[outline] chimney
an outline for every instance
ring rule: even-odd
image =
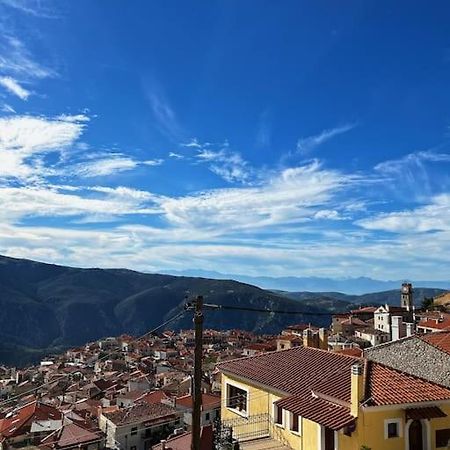
[[[360,403],[364,400],[364,369],[362,363],[357,362],[351,366],[351,415],[354,417],[358,417],[359,407]]]
[[[306,347],[311,347],[312,335],[312,330],[309,328],[308,328],[303,331],[303,346]]]
[[[328,350],[328,330],[327,330],[324,328],[320,328],[319,331],[319,348],[324,350]]]
[[[414,331],[414,323],[406,323],[406,336],[408,337],[413,335]]]
[[[166,442],[168,441],[164,440],[162,440],[160,441],[161,445],[161,450],[166,450]]]
[[[391,340],[394,341],[399,340],[401,336],[402,318],[402,316],[392,316],[391,331]]]

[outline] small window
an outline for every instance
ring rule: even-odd
[[[282,407],[275,405],[275,423],[281,425],[283,424],[283,411]]]
[[[398,437],[398,425],[396,422],[392,422],[388,424],[388,438],[391,438]]]
[[[384,424],[385,426],[384,431],[385,431],[384,435],[385,439],[389,439],[394,438],[401,437],[401,419],[387,419],[389,420],[385,420]]]
[[[228,384],[227,387],[227,407],[243,412],[247,412],[247,391],[244,390],[232,385]]]
[[[299,415],[297,414],[291,413],[291,419],[290,428],[292,432],[299,432]]]
[[[205,420],[208,421],[210,420],[210,413],[209,412],[205,414]]]
[[[450,429],[443,429],[439,430],[436,430],[436,446],[437,448],[444,447],[448,447],[450,444]]]
[[[132,429],[131,427],[131,433],[130,433],[132,436],[137,434],[137,427],[133,427]]]
[[[137,450],[137,446],[132,446],[131,445],[130,450]]]

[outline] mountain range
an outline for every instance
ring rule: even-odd
[[[419,286],[423,288],[437,288],[445,290],[450,290],[450,280],[437,281],[415,280],[388,280],[388,281],[373,279],[369,277],[332,278],[318,277],[296,277],[292,276],[288,277],[251,276],[236,274],[225,274],[213,271],[191,270],[185,271],[168,271],[166,272],[174,275],[191,276],[197,276],[218,279],[232,279],[257,286],[265,289],[287,291],[331,292],[345,293],[351,295],[359,295],[376,292],[399,289],[403,282],[412,282],[414,286]]]
[[[0,362],[21,365],[35,361],[49,352],[57,352],[70,346],[76,346],[102,337],[123,334],[141,335],[183,310],[186,296],[204,295],[205,302],[221,305],[229,305],[268,310],[301,311],[305,313],[292,315],[256,312],[205,310],[205,326],[210,328],[225,329],[239,328],[260,333],[277,333],[288,324],[306,322],[321,326],[327,326],[331,319],[318,313],[348,310],[357,303],[391,302],[398,303],[399,291],[364,296],[363,301],[357,296],[349,296],[341,293],[275,292],[232,280],[221,280],[157,274],[147,274],[124,269],[74,268],[21,259],[0,256]],[[170,327],[176,329],[192,327],[192,314],[188,312]],[[426,290],[421,293],[428,296],[442,291],[436,290]]]

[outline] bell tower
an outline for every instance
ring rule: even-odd
[[[407,311],[411,311],[413,308],[413,291],[412,284],[410,283],[402,283],[401,292],[401,307],[407,309]]]

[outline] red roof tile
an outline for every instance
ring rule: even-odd
[[[439,349],[450,354],[450,331],[441,331],[443,332],[438,332],[426,334],[422,336],[419,336],[422,340]]]
[[[158,421],[161,419],[175,418],[177,415],[177,411],[172,407],[161,403],[155,404],[150,404],[143,402],[131,407],[108,413],[104,413],[105,416],[115,424],[119,426],[127,424],[145,421]]]
[[[430,401],[446,400],[450,399],[450,389],[445,388],[438,385],[414,376],[404,373],[374,362],[369,362],[368,366],[369,374],[369,379],[367,396],[370,400],[370,405],[389,405]]]
[[[172,438],[167,440],[165,446],[165,450],[190,450],[191,448],[192,433],[189,432]],[[211,450],[214,444],[213,441],[213,431],[212,426],[208,425],[201,428],[201,437],[200,450]],[[154,446],[153,445],[152,450],[162,450],[162,444],[158,444]]]
[[[358,358],[307,347],[296,347],[288,350],[263,354],[252,357],[235,360],[222,363],[218,366],[221,371],[259,383],[290,395],[294,395],[309,391],[318,385],[323,393],[345,401],[350,401],[350,387],[351,365],[358,361]]]
[[[99,441],[103,438],[100,432],[94,432],[86,429],[74,423],[65,425],[61,428],[48,436],[41,441],[40,447],[57,448],[72,447],[86,445],[89,443]]]
[[[215,407],[220,408],[220,396],[209,394],[202,394],[202,405],[203,409],[210,407]],[[187,408],[192,408],[193,402],[193,398],[190,394],[176,399],[176,405],[183,406]]]
[[[450,319],[446,319],[442,321],[438,321],[431,319],[421,320],[417,325],[418,327],[429,328],[431,328],[435,330],[450,330]]]
[[[349,408],[332,403],[321,398],[316,397],[311,394],[309,397],[293,396],[277,401],[276,404],[286,410],[299,415],[305,418],[330,428],[334,430],[338,430],[354,421],[355,419],[350,413]]]
[[[57,409],[51,406],[35,401],[32,402],[10,413],[1,421],[0,436],[5,437],[9,437],[19,435],[26,431],[28,431],[31,427],[32,420],[62,420],[62,413]]]

